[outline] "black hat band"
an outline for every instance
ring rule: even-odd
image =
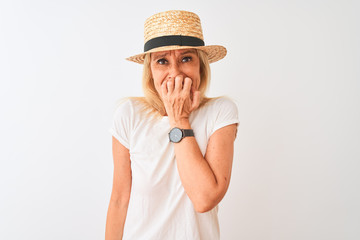
[[[196,37],[189,36],[173,35],[169,35],[167,36],[163,36],[154,38],[146,42],[144,46],[144,52],[148,51],[154,48],[166,46],[176,45],[183,46],[203,46],[205,45],[204,41]]]

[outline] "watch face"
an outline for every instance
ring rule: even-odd
[[[174,128],[170,131],[169,135],[170,141],[173,142],[179,142],[182,138],[182,131],[178,128]]]

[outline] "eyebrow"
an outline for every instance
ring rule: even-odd
[[[155,59],[157,59],[165,57],[167,54],[168,56],[168,53],[164,53],[164,54],[155,55],[154,58]]]

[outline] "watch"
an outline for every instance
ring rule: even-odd
[[[183,138],[191,136],[194,136],[194,133],[192,129],[182,129],[175,127],[169,132],[169,138],[170,142],[172,142],[176,143],[180,142]]]

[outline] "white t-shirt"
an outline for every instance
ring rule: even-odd
[[[113,120],[113,124],[109,131],[124,146],[129,149],[131,162],[132,176],[132,184],[130,197],[123,235],[123,240],[220,240],[220,233],[218,219],[218,205],[208,212],[202,213],[196,212],[182,185],[177,168],[173,143],[169,142],[168,134],[171,129],[168,118],[166,116],[157,121],[151,120],[140,111],[140,106],[133,100],[129,99],[116,108]],[[198,144],[203,155],[205,155],[207,144],[210,137],[215,131],[227,125],[239,123],[237,107],[234,102],[227,98],[222,97],[211,101],[190,114],[189,120]]]

